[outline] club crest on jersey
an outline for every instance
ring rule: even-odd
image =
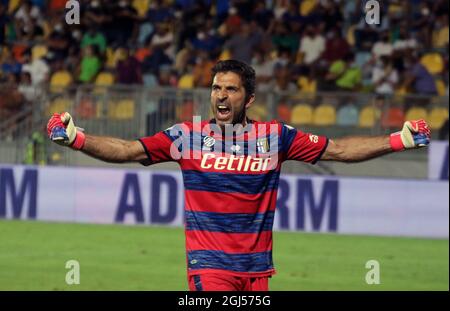
[[[266,138],[261,138],[257,140],[257,149],[259,153],[265,153],[269,152],[269,146],[268,139]]]
[[[213,137],[209,136],[205,136],[203,139],[203,150],[211,150],[215,143],[215,139]]]

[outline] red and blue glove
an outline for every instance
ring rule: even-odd
[[[67,112],[60,113],[62,114],[54,113],[50,119],[47,124],[47,133],[49,137],[52,141],[56,143],[64,146],[68,146],[74,149],[79,150],[83,148],[86,139],[82,129],[75,126],[71,115]]]
[[[424,120],[421,119],[419,120],[406,121],[401,131],[394,133],[390,134],[390,144],[393,151],[401,151],[405,149],[419,148],[426,146],[430,143],[430,131],[427,124]]]

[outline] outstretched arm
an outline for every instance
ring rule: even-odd
[[[68,146],[75,150],[79,150],[88,155],[103,161],[115,163],[136,162],[144,160],[147,156],[143,146],[139,141],[128,141],[117,138],[96,136],[84,134],[81,130],[74,125],[71,115],[67,112],[62,114],[54,114],[50,119],[47,125],[47,131],[50,138],[54,142],[64,146]]]
[[[371,159],[388,153],[410,149],[419,148],[428,145],[430,140],[430,132],[426,123],[424,120],[419,120],[415,121],[406,121],[402,130],[390,135],[370,137],[348,137],[329,141],[327,148],[321,158],[321,160],[328,160],[344,162],[359,162]]]
[[[321,160],[337,161],[342,162],[360,162],[384,155],[393,151],[390,144],[390,136],[362,137],[354,137],[348,137],[332,140],[329,141],[327,148],[321,158]]]
[[[139,141],[128,141],[111,137],[103,137],[91,135],[85,135],[85,141],[84,145],[80,150],[84,153],[100,160],[113,163],[136,162],[141,161],[147,158],[145,151],[142,145]]]

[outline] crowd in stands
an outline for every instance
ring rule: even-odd
[[[399,94],[448,95],[448,59],[449,33],[447,0],[380,0],[380,24],[367,24],[365,0],[346,1],[342,0],[268,0],[264,1],[238,0],[79,0],[81,24],[68,25],[65,21],[66,0],[0,0],[0,84],[8,85],[8,96],[0,95],[0,105],[12,105],[22,97],[32,100],[38,91],[34,86],[49,85],[56,88],[79,84],[118,84],[154,86],[171,86],[186,89],[211,86],[210,69],[218,59],[233,58],[247,62],[255,68],[258,90],[317,92],[330,91],[372,92],[385,95]]]

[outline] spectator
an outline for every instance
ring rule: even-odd
[[[211,79],[211,70],[214,66],[214,62],[209,58],[208,52],[200,50],[197,53],[196,63],[193,69],[193,78],[195,87],[199,87],[210,88],[212,80]]]
[[[320,27],[314,27],[310,25],[307,28],[303,37],[302,36],[299,52],[302,56],[301,57],[303,61],[302,63],[306,65],[313,65],[319,58],[325,49],[325,38],[321,35],[320,31]]]
[[[6,50],[6,56],[4,61],[1,65],[1,69],[2,73],[6,75],[11,74],[18,76],[20,73],[22,69],[22,64],[15,60],[11,52],[10,52]]]
[[[391,44],[388,31],[384,31],[381,35],[378,41],[374,44],[371,52],[372,54],[372,58],[376,60],[383,56],[388,56],[389,58],[392,54],[393,50],[393,45]]]
[[[159,49],[163,50],[166,55],[172,60],[174,60],[175,54],[173,40],[174,42],[174,37],[173,32],[169,30],[169,25],[165,23],[161,23],[156,25],[156,32],[153,36],[152,40],[151,41],[151,46],[155,49]]]
[[[390,95],[394,94],[395,88],[399,80],[398,72],[396,70],[393,66],[391,61],[388,56],[381,56],[374,67],[372,73],[372,82],[375,88],[375,91],[377,94]]]
[[[291,93],[297,91],[297,86],[292,82],[290,70],[288,66],[277,66],[275,69],[275,80],[272,84],[273,86],[272,88],[274,92],[279,92],[281,93],[286,92]]]
[[[55,60],[63,60],[67,58],[71,39],[70,35],[67,32],[65,28],[63,23],[59,22],[54,26],[54,29],[48,37],[47,42],[48,51],[52,53]]]
[[[83,49],[89,45],[93,45],[97,46],[98,49],[101,54],[103,54],[106,52],[107,42],[105,36],[99,31],[98,27],[94,23],[87,31],[83,36],[81,40],[81,48]]]
[[[405,66],[407,71],[405,75],[405,79],[403,83],[404,88],[413,92],[416,94],[425,95],[437,95],[437,91],[434,78],[428,71],[425,66],[421,64],[419,59],[415,53],[409,53],[406,57],[405,62]]]
[[[29,72],[22,72],[20,78],[20,82],[18,86],[18,92],[20,92],[25,99],[29,102],[31,102],[37,98],[38,98],[40,88],[38,88],[32,85],[31,76]]]
[[[31,77],[32,84],[35,86],[43,84],[49,81],[50,69],[48,62],[48,58],[41,58],[35,59],[31,61],[31,56],[28,51],[25,55],[25,62],[21,71],[30,73]]]
[[[437,20],[435,24],[435,28],[433,31],[432,36],[433,48],[445,48],[449,43],[449,23],[448,18],[449,18],[448,14],[444,14],[446,15],[441,15]]]
[[[250,64],[252,57],[254,48],[257,48],[260,42],[260,36],[256,33],[251,31],[249,24],[244,22],[241,28],[239,33],[232,35],[230,39],[225,43],[224,48],[229,50],[233,59],[239,60]]]
[[[274,62],[267,57],[264,51],[258,49],[254,51],[254,56],[252,60],[252,67],[254,68],[256,77],[256,85],[258,91],[269,91],[272,84],[271,83],[273,78],[274,72]]]
[[[131,54],[129,49],[125,47],[123,50],[124,55],[122,59],[117,62],[116,69],[116,83],[123,84],[142,84],[142,80],[141,65],[139,61]]]
[[[321,60],[323,60],[325,67],[337,60],[342,59],[350,52],[350,47],[345,38],[343,38],[340,29],[336,28],[332,28],[328,34],[326,42],[325,48],[321,56]]]
[[[91,83],[99,72],[102,66],[100,58],[98,55],[97,46],[95,45],[87,45],[83,50],[83,57],[79,66],[79,71],[78,80],[82,83]]]

